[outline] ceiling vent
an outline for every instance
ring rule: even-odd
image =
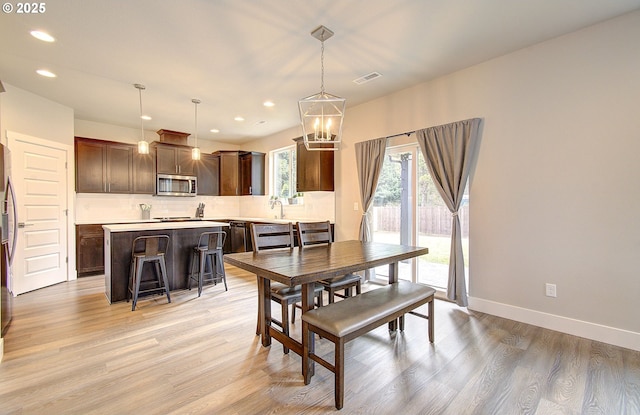
[[[377,72],[373,72],[371,73],[356,79],[352,81],[359,85],[369,82],[382,76],[383,75]]]

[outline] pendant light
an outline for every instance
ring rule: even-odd
[[[202,102],[198,99],[193,98],[195,99],[192,99],[192,103],[194,103],[195,111],[195,145],[192,149],[192,159],[195,160],[200,160],[200,150],[198,147],[197,139],[198,137],[198,127],[197,106]]]
[[[327,150],[331,151],[338,150],[341,141],[342,129],[346,99],[324,92],[324,41],[335,35],[332,31],[324,26],[320,26],[311,32],[312,36],[321,41],[321,89],[319,93],[299,100],[299,108],[303,134],[303,139],[305,146],[308,150]]]
[[[149,154],[149,143],[145,139],[143,124],[143,120],[142,99],[142,90],[146,89],[145,85],[139,84],[135,84],[133,86],[139,90],[139,106],[140,114],[141,134],[141,138],[138,144],[138,154]]]

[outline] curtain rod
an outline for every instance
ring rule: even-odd
[[[410,131],[393,135],[388,136],[386,137],[387,139],[402,136],[404,135],[409,136],[412,134],[416,133],[417,130],[412,130],[414,131]]]

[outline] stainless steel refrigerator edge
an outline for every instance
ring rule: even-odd
[[[0,280],[1,332],[3,338],[8,329],[12,316],[12,296],[10,291],[11,281],[11,266],[16,246],[17,230],[15,195],[10,176],[11,157],[8,148],[0,143],[0,190],[3,196],[2,200],[1,219],[1,244],[0,267]]]

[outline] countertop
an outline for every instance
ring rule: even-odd
[[[223,218],[212,219],[214,220],[222,220],[243,221],[250,222],[273,223],[285,223],[285,224],[290,222],[294,224],[297,222],[319,222],[324,220],[316,219],[294,218],[287,218],[279,219],[275,218],[259,217],[227,217]]]
[[[205,220],[195,221],[167,222],[161,222],[158,220],[154,221],[131,223],[109,224],[102,226],[106,231],[115,232],[143,231],[154,230],[184,229],[218,227],[228,227],[229,223]]]
[[[227,216],[223,217],[205,218],[201,221],[230,221],[228,220],[237,221],[272,223],[284,223],[309,222],[322,221],[318,219],[294,218],[285,218],[281,219],[262,217],[236,217]],[[146,220],[138,219],[125,219],[121,220],[92,220],[76,221],[75,225],[107,225],[111,226],[117,224],[133,224],[156,223],[174,223],[172,222],[162,222],[158,219],[150,219]]]

